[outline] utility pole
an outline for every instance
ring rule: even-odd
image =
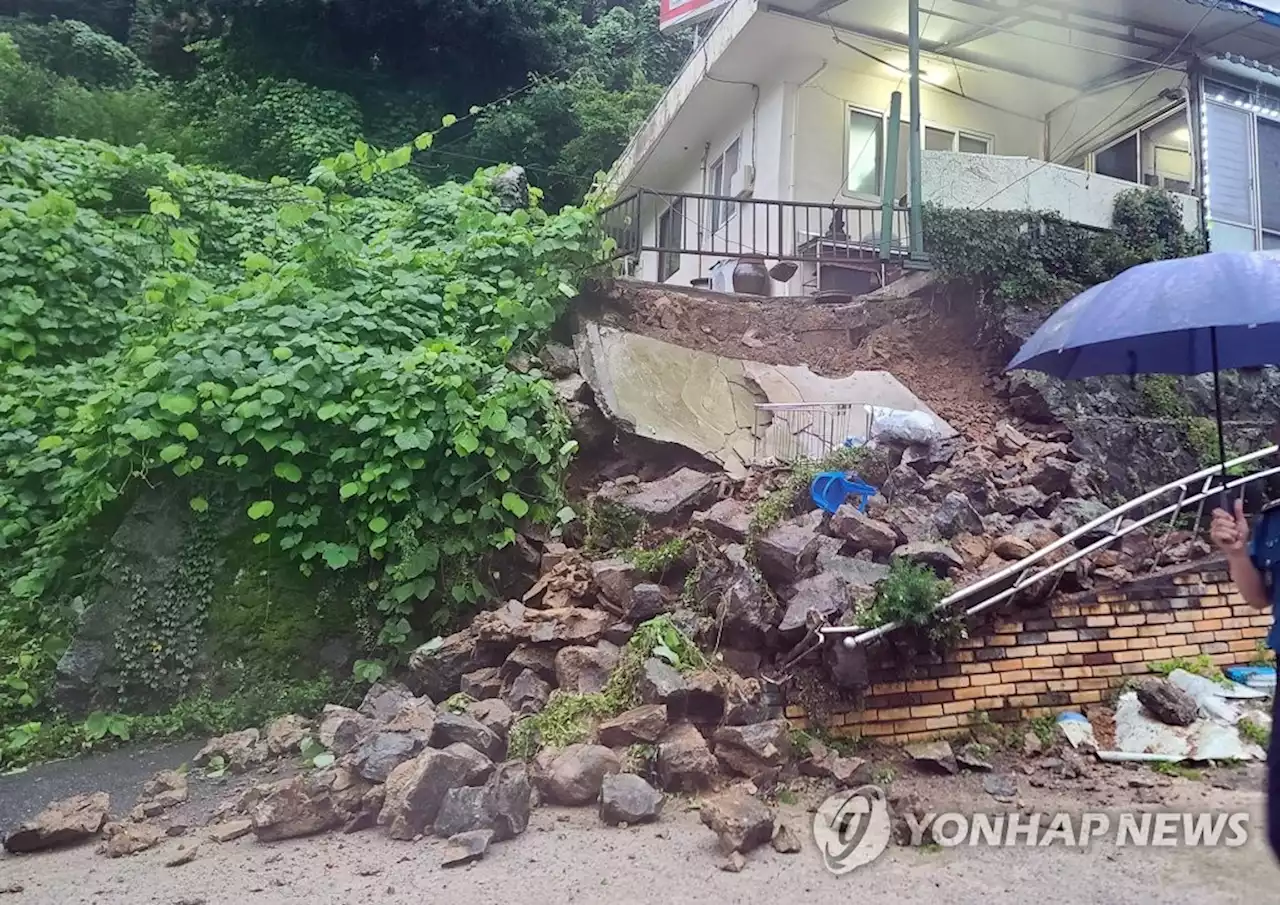
[[[909,143],[909,194],[910,258],[923,259],[922,188],[921,170],[922,152],[922,120],[920,90],[920,29],[919,0],[909,0],[909,84],[911,121]]]

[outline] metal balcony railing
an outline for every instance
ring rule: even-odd
[[[723,259],[760,259],[767,263],[792,262],[802,265],[876,264],[906,256],[909,243],[909,219],[906,207],[892,208],[886,225],[883,206],[793,202],[692,193],[659,192],[641,188],[600,212],[602,227],[615,244],[613,259],[626,259],[663,282],[682,269],[687,256]]]

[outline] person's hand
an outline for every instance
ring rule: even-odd
[[[1215,545],[1225,554],[1230,557],[1242,555],[1246,551],[1249,539],[1249,527],[1244,512],[1243,500],[1237,499],[1234,506],[1234,512],[1230,513],[1220,508],[1214,510],[1210,528],[1210,536]]]

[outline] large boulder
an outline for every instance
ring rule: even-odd
[[[260,744],[260,731],[254,727],[237,732],[231,733],[212,739],[203,746],[192,761],[195,766],[206,766],[216,757],[220,757],[233,772],[243,772],[266,761],[267,751],[265,745]]]
[[[743,543],[749,533],[752,517],[752,509],[746,504],[731,497],[717,502],[708,510],[694,514],[691,520],[692,526],[706,531],[718,539],[731,543]]]
[[[940,535],[944,538],[950,539],[959,534],[980,534],[983,530],[983,523],[981,517],[963,493],[954,491],[948,494],[934,512],[934,521]]]
[[[552,687],[532,670],[526,669],[508,682],[502,690],[501,699],[516,716],[525,716],[540,712],[549,700]]]
[[[67,846],[81,842],[99,833],[105,824],[110,808],[110,799],[107,793],[99,792],[89,795],[79,795],[50,804],[35,817],[21,825],[7,835],[4,841],[4,848],[11,853],[20,854]]]
[[[686,688],[686,682],[684,676],[666,661],[651,657],[644,664],[636,687],[641,699],[648,704],[665,704],[670,697]]]
[[[637,744],[654,744],[661,736],[668,726],[667,710],[664,704],[647,704],[627,711],[601,723],[597,729],[597,738],[600,744],[610,748],[628,747]]]
[[[668,592],[662,585],[645,582],[636,585],[631,591],[624,608],[624,617],[633,624],[641,624],[670,610],[671,602]]]
[[[770,842],[773,836],[775,819],[773,812],[758,800],[740,789],[733,789],[703,800],[700,812],[701,821],[715,832],[719,838],[721,846],[725,851],[744,853]]]
[[[1055,457],[1047,457],[1033,465],[1027,481],[1046,495],[1069,494],[1072,489],[1072,481],[1075,471],[1074,463]]]
[[[500,760],[505,751],[505,741],[481,722],[469,715],[443,712],[437,715],[429,742],[432,747],[443,748],[456,743],[460,743],[482,753],[491,760]]]
[[[687,720],[694,723],[715,725],[723,719],[726,709],[727,688],[723,679],[711,669],[703,669],[684,676],[684,686],[667,695],[664,701],[670,721]]]
[[[607,775],[602,782],[599,813],[603,822],[611,826],[622,824],[633,825],[651,822],[659,818],[664,799],[664,795],[639,776],[627,773]]]
[[[407,687],[395,682],[379,683],[371,685],[358,709],[358,713],[378,722],[388,722],[395,717],[405,703],[413,699],[414,695]]]
[[[956,552],[945,544],[926,542],[912,542],[896,549],[892,555],[896,558],[900,558],[929,568],[941,578],[946,578],[953,569],[963,569],[965,563]]]
[[[400,765],[389,775],[385,788],[385,800],[377,823],[387,826],[389,835],[394,839],[407,840],[425,832],[426,828],[434,824],[445,796],[450,789],[470,784],[475,777],[477,766],[475,759],[462,750],[467,746],[455,745],[442,750],[433,748],[425,750],[414,759]],[[470,754],[484,758],[471,749]]]
[[[388,731],[411,733],[416,738],[424,741],[429,738],[437,713],[435,706],[429,698],[422,696],[405,701],[384,728]]]
[[[760,568],[766,578],[776,584],[793,583],[808,574],[813,568],[820,546],[819,536],[813,525],[793,521],[781,523],[756,541],[756,553]]]
[[[377,724],[371,719],[348,708],[330,704],[325,707],[321,716],[318,735],[320,744],[340,757],[354,750],[375,728]]]
[[[485,726],[496,735],[505,739],[514,720],[514,714],[506,703],[498,699],[491,699],[471,703],[467,706],[466,713]]]
[[[517,761],[510,761],[497,766],[485,786],[489,793],[487,805],[490,820],[488,828],[492,830],[496,841],[508,840],[524,832],[528,825],[533,799],[533,789],[527,764]]]
[[[715,496],[717,489],[716,477],[687,468],[682,468],[661,480],[637,484],[623,484],[601,488],[599,496],[636,513],[652,528],[666,527],[686,520],[695,510]]]
[[[560,649],[555,658],[555,665],[558,687],[566,693],[593,694],[603,691],[611,673],[618,663],[619,655],[617,649],[611,646],[599,647],[570,646]]]
[[[420,741],[407,733],[380,731],[367,736],[355,750],[350,764],[362,778],[375,783],[384,783],[392,771],[401,764],[413,758],[423,746]]]
[[[475,667],[471,664],[476,651],[476,637],[473,631],[469,628],[438,640],[422,645],[412,652],[409,663],[410,674],[418,692],[435,701],[442,701],[459,691],[461,676]]]
[[[572,607],[544,609],[531,609],[515,601],[510,601],[500,609],[479,613],[471,625],[479,639],[484,642],[515,646],[522,642],[568,644],[593,644],[600,640],[612,621],[609,614],[601,610]]]
[[[669,728],[657,745],[657,772],[662,789],[672,792],[700,792],[714,787],[719,778],[718,763],[700,732],[691,723],[680,723]]]
[[[559,750],[544,749],[534,761],[534,779],[545,799],[551,803],[573,806],[581,806],[597,801],[605,775],[621,772],[621,760],[615,752],[600,745],[575,744]]]
[[[829,528],[832,534],[844,540],[852,552],[867,550],[875,556],[886,557],[901,543],[902,539],[896,529],[887,523],[871,517],[861,512],[858,507],[850,503],[844,503],[832,517]]]
[[[789,724],[784,720],[774,720],[746,726],[723,726],[716,730],[713,738],[717,760],[729,770],[750,778],[763,776],[772,777],[786,764],[792,753]]]
[[[316,777],[296,776],[276,784],[252,809],[253,832],[259,841],[268,842],[313,835],[336,828],[344,822],[344,816],[335,804],[332,791]]]
[[[724,556],[706,565],[701,571],[696,588],[697,596],[703,607],[714,610],[719,640],[726,645],[750,649],[763,646],[774,629],[781,614],[779,605],[747,558],[747,551],[739,545],[729,545],[724,550]]]
[[[834,622],[848,608],[849,598],[844,580],[837,573],[825,571],[798,582],[793,589],[793,595],[787,605],[787,609],[778,625],[778,631],[784,634],[793,634],[806,629],[811,611]]]
[[[632,562],[620,556],[607,559],[593,561],[590,565],[593,580],[607,600],[620,607],[626,606],[633,588],[641,581],[642,577]]]
[[[280,717],[270,723],[265,730],[265,742],[270,756],[278,757],[290,754],[298,750],[301,743],[311,731],[311,721],[295,714],[289,714]]]

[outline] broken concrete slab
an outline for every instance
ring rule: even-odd
[[[650,440],[681,445],[723,466],[732,476],[743,477],[751,461],[785,451],[817,458],[847,437],[832,435],[833,421],[865,424],[873,407],[925,412],[937,422],[939,431],[949,437],[956,433],[891,374],[884,371],[860,371],[839,379],[820,377],[806,367],[778,366],[716,356],[587,321],[574,339],[581,369],[601,410],[624,429]],[[757,410],[757,405],[849,405],[848,418],[830,419],[827,412],[804,408]],[[757,445],[757,425],[762,437]]]
[[[696,509],[714,497],[716,490],[716,476],[687,468],[682,468],[659,480],[637,484],[618,484],[601,488],[598,496],[632,511],[644,519],[650,528],[666,527],[687,518]]]

